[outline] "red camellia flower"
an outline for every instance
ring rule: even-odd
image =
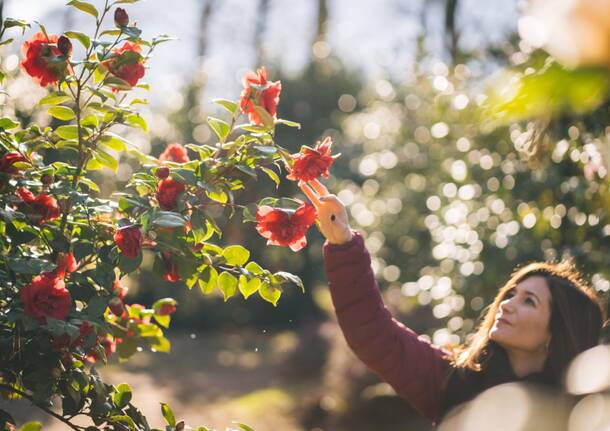
[[[119,299],[123,300],[127,294],[128,292],[128,287],[124,285],[117,278],[114,283],[113,287],[113,291],[117,296]]]
[[[307,243],[305,235],[310,226],[314,223],[317,216],[317,212],[313,206],[307,203],[302,203],[296,211],[292,210],[262,206],[257,208],[256,217],[258,224],[256,228],[259,233],[267,239],[267,245],[289,246],[293,251],[297,251],[304,247]]]
[[[115,11],[114,16],[114,21],[116,26],[119,27],[127,26],[129,23],[129,18],[128,14],[125,9],[121,8],[117,8]]]
[[[167,178],[160,181],[157,188],[156,197],[158,201],[161,208],[168,211],[174,210],[176,208],[179,195],[185,192],[186,188],[184,184],[171,178]]]
[[[109,334],[108,334],[103,337],[98,337],[98,342],[104,349],[107,360],[114,353],[116,352],[116,342],[114,338]],[[94,350],[90,350],[85,357],[85,362],[90,364],[94,364],[98,360],[100,359],[100,355]]]
[[[68,252],[66,253],[59,253],[58,258],[57,256],[56,262],[57,266],[56,273],[59,277],[64,277],[66,273],[71,273],[77,270],[77,263],[74,256],[72,252]]]
[[[121,252],[123,256],[133,259],[137,258],[141,250],[142,244],[142,233],[139,227],[135,226],[129,226],[118,229],[114,236],[115,243]]]
[[[172,304],[165,303],[161,305],[159,309],[158,314],[162,316],[173,314],[176,310],[176,306]]]
[[[18,196],[22,199],[25,204],[23,209],[28,212],[31,220],[35,223],[40,225],[59,217],[60,211],[58,204],[55,198],[45,193],[42,193],[36,197],[32,192],[24,188],[19,188],[17,191]]]
[[[277,107],[281,90],[281,81],[272,82],[267,80],[268,75],[266,69],[262,67],[255,72],[248,72],[241,81],[245,89],[241,92],[240,102],[240,106],[243,112],[248,114],[250,121],[255,124],[260,125],[265,123],[254,107],[259,107],[264,109],[274,118],[276,118]]]
[[[16,152],[10,152],[5,154],[0,160],[0,173],[11,174],[15,174],[19,172],[19,169],[13,165],[18,162],[29,163],[25,157],[20,154]]]
[[[26,314],[37,319],[40,324],[46,323],[46,317],[50,317],[62,320],[66,317],[70,310],[71,304],[70,292],[66,289],[64,281],[54,273],[44,273],[34,277],[30,283],[21,290],[20,297],[25,309]]]
[[[39,32],[23,43],[21,51],[23,59],[22,58],[21,66],[25,72],[33,78],[35,82],[44,87],[50,84],[54,84],[68,75],[72,71],[69,61],[69,51],[67,55],[61,52],[57,45],[59,37],[56,35],[50,35],[47,37],[43,32]],[[64,42],[61,46],[66,46]]]
[[[166,267],[166,272],[163,277],[167,281],[172,282],[170,283],[175,283],[181,279],[178,273],[177,266],[175,262],[171,253],[169,252],[162,252],[162,256]]]
[[[167,146],[163,153],[158,157],[161,162],[169,161],[179,163],[185,163],[190,161],[187,150],[185,147],[178,143],[172,143]]]
[[[329,175],[329,169],[332,165],[335,159],[339,157],[339,154],[332,156],[331,154],[332,138],[326,137],[322,142],[318,141],[313,149],[304,145],[300,152],[292,155],[294,162],[290,174],[286,177],[291,180],[298,180],[306,182],[316,179],[322,176],[327,178]]]
[[[119,78],[125,81],[131,86],[135,86],[139,80],[145,75],[144,58],[141,54],[141,48],[139,44],[135,43],[126,42],[120,47],[112,50],[113,56],[109,59],[102,62],[102,65],[107,68],[110,73]],[[112,91],[117,91],[120,89],[116,88]]]

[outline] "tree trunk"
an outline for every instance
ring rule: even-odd
[[[264,46],[263,39],[266,27],[268,14],[269,10],[269,0],[259,0],[258,11],[257,15],[255,33],[254,38],[256,57],[256,61],[257,67],[264,65],[266,58],[266,54]]]
[[[458,44],[459,34],[456,25],[456,14],[458,6],[458,0],[446,0],[445,15],[445,35],[446,45],[451,58],[451,62],[455,65],[458,60]]]
[[[203,6],[201,14],[197,40],[198,41],[197,50],[197,55],[200,63],[207,52],[208,40],[208,34],[207,30],[209,23],[214,4],[214,0],[208,0]]]
[[[318,7],[317,22],[316,33],[315,37],[314,42],[321,41],[325,41],[326,39],[328,27],[328,7],[327,0],[318,0]]]

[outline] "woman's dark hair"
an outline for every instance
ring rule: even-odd
[[[565,260],[559,263],[535,262],[515,270],[508,281],[500,290],[491,305],[487,307],[484,317],[475,333],[466,344],[454,351],[452,363],[457,368],[475,371],[484,371],[491,344],[488,334],[494,323],[496,314],[507,293],[524,280],[533,276],[540,276],[544,278],[550,291],[551,302],[550,329],[551,337],[548,356],[543,372],[552,378],[554,384],[561,385],[569,363],[581,352],[598,344],[602,329],[606,321],[606,313],[599,299],[593,289],[589,287],[571,261]]]

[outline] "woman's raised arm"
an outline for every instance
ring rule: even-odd
[[[445,352],[418,337],[416,333],[393,318],[384,304],[372,271],[370,256],[359,233],[350,231],[344,206],[336,196],[328,194],[325,187],[316,181],[310,183],[313,190],[304,185],[300,186],[318,210],[320,229],[328,240],[324,247],[324,264],[338,321],[349,346],[366,365],[393,387],[398,394],[434,423],[438,420],[444,391],[445,376],[449,366]]]

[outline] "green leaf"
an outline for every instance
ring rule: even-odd
[[[41,431],[42,427],[41,423],[36,421],[32,421],[26,423],[21,427],[19,431]]]
[[[99,125],[99,120],[97,116],[93,114],[90,114],[83,118],[80,125],[85,126],[98,127]]]
[[[67,5],[72,6],[78,9],[95,17],[96,18],[98,18],[99,14],[96,8],[93,4],[78,0],[70,0]]]
[[[610,75],[606,68],[591,68],[567,69],[557,63],[551,63],[534,73],[525,75],[505,74],[492,84],[487,94],[488,98],[483,108],[483,114],[491,120],[493,125],[504,124],[532,117],[549,116],[564,112],[572,112],[583,113],[594,109],[607,98],[610,87]]]
[[[81,177],[79,181],[84,184],[88,187],[95,192],[100,192],[100,188],[97,184],[96,182],[89,178],[85,177]]]
[[[263,283],[258,291],[259,295],[265,300],[271,303],[275,306],[277,306],[277,303],[281,295],[282,291],[278,288],[267,283]]]
[[[254,109],[261,119],[262,119],[264,127],[268,129],[272,128],[274,124],[274,119],[269,113],[267,110],[260,106],[254,105]]]
[[[168,425],[174,427],[176,426],[176,422],[174,414],[171,408],[165,403],[161,403],[161,410],[162,414],[166,421]]]
[[[238,245],[232,245],[225,248],[222,253],[222,256],[225,257],[227,264],[233,266],[241,266],[245,264],[248,260],[250,256],[250,252],[242,246]]]
[[[226,193],[223,191],[205,191],[206,195],[211,199],[222,204],[226,203],[228,201],[228,197]]]
[[[283,119],[277,119],[276,122],[276,124],[283,124],[287,126],[292,127],[299,129],[301,128],[301,124],[299,123]]]
[[[280,279],[280,281],[285,282],[289,281],[295,284],[304,292],[304,285],[301,279],[297,276],[291,273],[282,271],[281,271],[274,273],[274,276]]]
[[[94,158],[100,165],[109,169],[116,172],[118,168],[118,160],[114,157],[106,152],[98,148],[94,153]]]
[[[124,80],[113,75],[109,75],[111,76],[107,76],[104,80],[105,85],[109,85],[120,90],[130,90],[132,87],[128,82]]]
[[[132,396],[132,392],[131,387],[127,384],[123,383],[116,386],[116,392],[112,395],[113,402],[116,407],[120,409],[124,408],[131,400]]]
[[[64,106],[51,106],[47,112],[52,116],[60,120],[67,121],[74,119],[76,115],[72,109],[68,107]]]
[[[46,260],[33,258],[8,258],[8,264],[11,270],[18,273],[23,274],[40,274],[45,272],[49,272],[55,269],[56,267],[55,263]]]
[[[159,211],[156,217],[152,220],[152,224],[164,227],[175,228],[184,226],[187,220],[181,215],[177,213],[166,211]]]
[[[78,40],[87,50],[90,47],[91,43],[89,36],[81,32],[75,31],[68,31],[64,33],[66,37]]]
[[[38,103],[39,106],[48,105],[58,105],[65,102],[72,100],[70,96],[63,94],[56,93],[52,93],[42,98]]]
[[[247,264],[245,268],[247,270],[251,273],[255,275],[260,275],[264,273],[264,271],[260,266],[260,265],[255,262],[252,261]]]
[[[19,123],[18,123],[7,117],[2,117],[4,118],[0,118],[0,129],[9,130],[19,126]]]
[[[148,125],[144,118],[138,114],[133,114],[128,116],[127,116],[125,120],[126,120],[127,124],[139,128],[145,132],[148,132]]]
[[[280,179],[279,177],[272,169],[264,167],[260,167],[260,168],[276,185],[276,189],[279,187],[280,183]]]
[[[218,98],[217,99],[213,99],[212,102],[217,104],[221,106],[225,109],[232,114],[236,114],[234,113],[239,109],[239,105],[236,103],[226,99]]]
[[[171,321],[171,317],[168,315],[155,315],[153,316],[157,323],[165,328],[169,328],[170,323]]]
[[[156,351],[157,352],[163,352],[168,353],[171,349],[171,345],[168,339],[163,336],[159,337],[150,344],[150,347]]]
[[[243,431],[254,431],[254,429],[247,425],[243,423],[237,422],[234,421],[233,423],[240,427]]]
[[[120,136],[110,132],[106,132],[100,139],[100,144],[113,150],[118,151],[125,151],[127,148],[127,142]]]
[[[4,19],[3,25],[6,29],[7,28],[19,27],[25,30],[25,28],[30,26],[25,20],[21,20],[15,19],[9,17]]]
[[[225,302],[230,298],[236,294],[237,290],[238,283],[238,279],[233,275],[228,272],[222,271],[218,278],[218,285],[220,289],[223,294]]]
[[[59,126],[56,130],[56,134],[60,137],[67,140],[74,139],[78,139],[78,126],[74,125],[66,125],[62,126]]]
[[[112,415],[114,416],[110,416],[110,420],[116,422],[123,423],[121,424],[126,424],[129,428],[130,430],[137,431],[138,429],[135,424],[133,420],[130,416],[124,415]]]
[[[229,134],[231,130],[229,124],[228,124],[222,120],[212,117],[208,117],[207,121],[211,128],[215,132],[219,139],[221,143],[225,141],[226,138]]]
[[[252,278],[249,280],[245,275],[240,275],[239,280],[239,290],[242,294],[242,296],[246,299],[254,293],[259,289],[262,283],[259,278]]]
[[[199,285],[200,289],[204,295],[208,295],[208,294],[212,293],[217,285],[218,274],[215,268],[211,266],[206,266],[201,272],[199,278]]]

